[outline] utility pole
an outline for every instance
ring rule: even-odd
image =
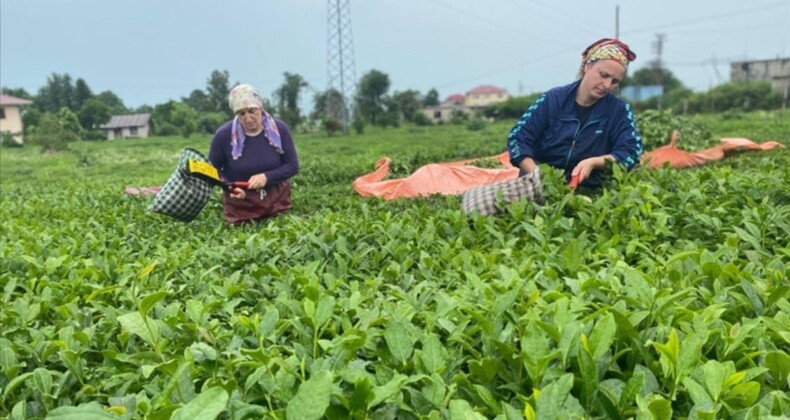
[[[619,39],[620,13],[620,8],[619,3],[617,6],[616,4],[615,15],[615,39]]]
[[[341,123],[344,134],[348,134],[352,113],[352,102],[354,93],[356,89],[356,82],[350,9],[350,0],[328,0],[327,28],[328,32],[327,41],[327,60],[328,82],[326,94],[326,104],[328,117]]]
[[[658,33],[656,36],[656,40],[653,44],[653,51],[656,55],[656,57],[651,64],[652,69],[663,69],[662,55],[664,42],[666,38],[666,34]]]

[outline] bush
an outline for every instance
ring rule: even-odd
[[[450,122],[453,124],[461,124],[469,120],[469,115],[466,113],[460,110],[453,110],[451,114]]]
[[[352,125],[357,135],[362,135],[364,132],[365,123],[363,119],[362,118],[358,116],[358,117],[354,119]]]
[[[107,133],[101,130],[95,129],[90,130],[86,130],[83,136],[83,140],[90,141],[103,141],[107,139]]]
[[[0,147],[8,148],[17,147],[23,147],[23,143],[20,143],[15,140],[11,132],[0,132]]]
[[[179,128],[172,124],[164,122],[158,125],[155,135],[160,136],[172,136],[179,135],[181,132]]]
[[[535,101],[540,95],[538,92],[530,95],[518,97],[513,97],[503,102],[483,108],[482,115],[488,118],[493,118],[497,120],[518,120],[523,114]]]
[[[323,121],[323,127],[326,131],[327,135],[330,137],[336,133],[342,131],[342,126],[340,122],[334,119],[327,119]]]
[[[413,121],[415,125],[420,126],[429,126],[433,124],[431,120],[423,113],[419,112],[415,114]]]
[[[68,129],[71,125],[62,125],[57,116],[50,114],[45,114],[38,125],[30,136],[30,143],[36,145],[41,146],[42,153],[52,151],[52,152],[68,150],[68,144],[79,139],[79,135]]]
[[[644,150],[652,150],[658,147],[668,144],[673,130],[679,130],[681,135],[679,142],[680,147],[688,150],[702,148],[710,146],[713,142],[713,138],[707,126],[703,123],[681,116],[675,115],[672,110],[649,110],[638,113],[637,117],[637,125],[643,140],[643,146]]]
[[[481,118],[475,118],[468,122],[466,127],[470,131],[477,131],[485,129],[487,125],[486,121]]]

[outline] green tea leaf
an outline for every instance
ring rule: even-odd
[[[189,348],[191,354],[194,359],[197,363],[201,363],[205,361],[217,361],[218,355],[215,349],[207,344],[202,342],[193,343]]]
[[[407,330],[403,322],[395,320],[389,323],[384,331],[384,337],[390,351],[397,361],[402,364],[410,359],[413,349],[414,343]]]
[[[712,406],[714,402],[710,395],[706,391],[703,386],[691,378],[689,377],[685,377],[682,382],[685,388],[692,400],[695,404],[700,406],[707,407]]]
[[[437,335],[429,333],[423,341],[420,356],[422,362],[426,369],[428,374],[442,373],[446,366],[446,362],[441,343]]]
[[[594,360],[600,360],[606,353],[610,351],[617,330],[617,326],[612,313],[607,313],[605,316],[597,321],[592,331],[590,338],[590,342],[592,349],[591,355]]]
[[[148,325],[144,320],[143,315],[139,312],[133,312],[118,317],[117,319],[123,329],[130,333],[138,336],[151,345],[155,347],[155,343],[158,338],[158,328],[154,320],[148,318]],[[149,332],[149,325],[151,329]]]
[[[720,363],[711,359],[703,365],[703,370],[705,385],[708,392],[714,401],[719,401],[719,397],[724,387],[725,380],[728,375],[727,369]]]
[[[331,372],[327,371],[322,371],[315,374],[308,380],[299,385],[296,395],[288,402],[286,409],[286,417],[289,419],[302,419],[306,420],[322,418],[326,410],[329,406],[333,383],[333,376]]]
[[[169,294],[165,291],[159,291],[148,295],[142,299],[139,306],[139,310],[143,317],[147,316],[148,313],[153,306],[159,301]]]
[[[171,420],[214,420],[221,413],[225,410],[229,397],[227,391],[221,387],[214,387],[205,391],[198,395],[187,404],[173,412]]]
[[[765,365],[769,370],[772,377],[777,384],[790,385],[790,378],[787,377],[790,375],[790,356],[782,351],[779,350],[766,353],[765,358]]]
[[[104,410],[98,403],[92,402],[75,407],[69,406],[59,407],[49,412],[46,417],[47,420],[100,420],[121,419],[121,417],[113,415]]]
[[[466,400],[452,399],[449,404],[450,418],[454,420],[484,420],[487,418],[474,410]]]

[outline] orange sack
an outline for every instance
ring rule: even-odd
[[[513,179],[518,176],[518,169],[510,165],[507,152],[494,157],[502,164],[503,169],[488,169],[467,165],[477,159],[443,163],[428,164],[421,167],[411,175],[406,178],[381,181],[389,174],[391,160],[386,157],[379,159],[373,172],[358,177],[352,184],[355,191],[362,196],[376,196],[389,200],[438,194],[451,195],[459,194],[470,188],[504,180]]]
[[[641,165],[650,168],[660,168],[666,163],[673,168],[685,168],[699,166],[711,161],[720,160],[724,158],[728,152],[747,150],[769,150],[778,147],[784,147],[781,143],[774,141],[770,141],[758,144],[748,139],[742,138],[721,138],[721,145],[695,152],[688,152],[677,148],[677,140],[679,133],[676,129],[672,135],[670,144],[658,148],[643,154],[641,161]]]

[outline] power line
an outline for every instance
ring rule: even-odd
[[[627,32],[627,35],[631,35],[659,30],[665,30],[670,28],[695,24],[702,22],[709,22],[713,20],[735,16],[760,12],[775,8],[788,6],[789,3],[785,0],[780,2],[773,3],[759,9],[754,7],[747,9],[743,9],[730,12],[699,17],[655,26]]]

